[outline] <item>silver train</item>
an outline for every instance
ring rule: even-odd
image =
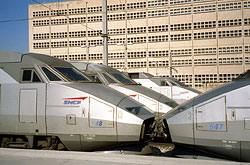
[[[151,89],[164,95],[172,99],[178,103],[179,104],[183,103],[188,100],[202,93],[192,88],[188,87],[184,84],[172,77],[157,77],[147,73],[139,73],[139,77],[134,79],[133,80],[141,84],[141,85]]]
[[[90,78],[83,74],[69,63],[46,55],[27,53],[29,54],[22,54],[4,51],[0,51],[0,137],[1,147],[43,148],[48,149],[62,149],[86,151],[91,151],[132,142],[137,142],[145,140],[155,117],[145,106],[135,101],[129,97],[99,83],[92,82]]]
[[[226,158],[241,161],[250,161],[250,69],[248,71],[235,80],[229,83],[200,95],[168,112],[165,116],[167,128],[167,133],[170,140],[178,145],[190,147],[196,150],[206,151],[208,153],[222,156]]]
[[[175,101],[163,95],[148,88],[142,86],[131,79],[119,71],[110,67],[98,64],[89,63],[83,62],[71,62],[73,65],[83,72],[93,77],[104,84],[118,91],[127,95],[151,109],[154,113],[157,113],[162,114],[167,112],[178,105]]]

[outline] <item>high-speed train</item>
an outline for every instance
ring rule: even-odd
[[[131,79],[119,71],[110,67],[98,64],[89,63],[83,62],[71,62],[73,65],[83,72],[93,77],[104,84],[118,91],[127,95],[145,105],[149,108],[155,113],[159,113],[160,114],[168,112],[170,110],[178,105],[175,101],[163,95],[148,88],[142,86]]]
[[[141,84],[141,85],[151,89],[160,93],[174,100],[179,104],[180,104],[200,94],[201,92],[192,88],[188,87],[184,84],[174,78],[170,77],[156,77],[150,74],[146,73],[139,73],[139,77],[133,80]]]
[[[250,161],[250,69],[247,72],[243,74],[237,79],[229,83],[215,89],[202,94],[179,106],[168,112],[165,116],[167,128],[167,134],[171,141],[177,144],[192,147],[196,150],[206,151],[206,152],[226,157],[226,158],[241,161]]]
[[[64,147],[69,150],[91,151],[126,143],[143,141],[147,136],[155,116],[149,109],[125,95],[99,83],[91,82],[91,79],[78,70],[69,63],[46,55],[36,54],[31,53],[23,54],[5,51],[0,51],[0,137],[1,147],[43,148],[48,149],[63,149]]]

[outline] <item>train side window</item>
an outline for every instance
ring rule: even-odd
[[[41,82],[41,81],[36,72],[32,69],[24,69],[22,72],[22,80],[20,81],[25,82]]]
[[[50,81],[62,81],[62,80],[49,70],[45,67],[42,67],[42,69],[45,74]]]
[[[23,70],[22,82],[23,81],[31,81],[31,76],[32,70]]]

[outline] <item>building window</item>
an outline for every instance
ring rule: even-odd
[[[245,18],[244,21],[245,26],[246,25],[250,25],[250,18]]]
[[[102,12],[102,6],[96,6],[92,7],[88,7],[88,12],[91,13]]]
[[[186,59],[188,60],[172,60],[172,66],[188,66],[192,65],[192,60],[190,59]]]
[[[221,27],[236,26],[241,26],[242,22],[242,20],[240,19],[235,19],[231,20],[219,20],[218,22],[218,26]]]
[[[194,59],[194,64],[197,65],[216,65],[217,63],[217,62],[216,58],[210,58],[212,59],[205,58],[207,59]]]
[[[194,49],[194,55],[212,55],[216,54],[216,50],[218,49],[215,48],[198,48]]]
[[[120,20],[124,20],[125,18],[125,14],[115,14],[113,15],[108,15],[107,17],[108,21],[113,21]]]
[[[234,2],[236,3],[231,3],[219,4],[218,6],[218,10],[221,11],[230,10],[234,10],[241,9],[241,2]]]
[[[175,15],[192,14],[191,13],[191,7],[186,7],[188,8],[181,8],[171,9],[170,11],[170,15],[174,16]]]
[[[33,17],[45,17],[49,16],[49,11],[48,10],[46,11],[39,11],[33,12]]]
[[[219,64],[242,64],[242,57],[233,57],[231,58],[219,58]]]
[[[242,35],[242,30],[232,30],[228,31],[219,31],[219,37],[222,38],[237,37],[241,37]]]
[[[170,25],[170,29],[173,31],[188,30],[192,29],[192,23],[187,23],[183,24],[174,24]]]
[[[67,19],[55,19],[51,20],[51,25],[58,25],[67,24]]]
[[[183,4],[187,4],[191,3],[191,0],[170,0],[170,5],[176,5]]]
[[[132,61],[134,62],[130,61],[132,62],[128,62],[128,67],[131,68],[141,68],[146,67],[146,61]]]
[[[167,6],[168,4],[168,0],[152,0],[148,1],[148,7],[154,7],[163,6]]]
[[[171,41],[178,41],[191,40],[192,36],[192,34],[190,33],[186,34],[179,34],[171,35]]]
[[[149,33],[154,32],[161,32],[168,31],[168,25],[161,25],[157,26],[149,26],[148,28],[148,32],[151,32]]]
[[[33,43],[33,48],[36,49],[45,49],[49,48],[49,42],[41,42],[39,43]]]
[[[192,55],[192,49],[177,49],[175,50],[171,50],[171,55],[174,56],[188,56]]]
[[[246,1],[245,3],[244,1],[244,8],[250,8],[250,1]]]
[[[194,38],[195,40],[202,39],[212,39],[216,38],[216,32],[202,32],[198,33],[194,33]]]
[[[149,36],[149,42],[164,42],[168,41],[168,35],[163,35],[159,36]]]
[[[233,47],[220,47],[219,50],[219,54],[241,54],[242,52],[242,46],[235,46]]]
[[[200,6],[194,7],[193,11],[194,9],[194,13],[200,13],[211,12],[215,12],[216,10],[216,5],[208,5],[204,6]]]
[[[86,12],[86,8],[75,8],[73,9],[69,9],[69,14],[71,15],[78,14],[82,14]]]
[[[207,21],[203,22],[195,22],[194,25],[194,29],[202,29],[215,28],[216,26],[216,21]]]
[[[73,18],[69,18],[69,23],[72,24],[77,24],[86,22],[86,17],[75,17]]]
[[[40,40],[49,39],[49,33],[42,33],[38,34],[33,34],[33,40]]]
[[[169,62],[164,60],[165,61],[162,60],[160,61],[149,61],[149,67],[155,68],[162,67],[167,67]]]
[[[250,29],[246,29],[245,32],[245,37],[249,37],[250,35]]]
[[[149,57],[153,57],[151,58],[158,57],[167,57],[168,55],[168,50],[160,50],[162,51],[158,50],[160,51],[149,51]]]
[[[117,4],[115,5],[108,5],[107,8],[108,11],[112,11],[125,10],[125,4]]]
[[[135,12],[131,13],[127,13],[127,17],[128,19],[132,19],[145,18],[146,16],[146,12]]]
[[[153,11],[148,11],[148,17],[153,17],[164,16],[168,16],[168,10],[151,10]]]
[[[133,58],[145,58],[146,56],[146,51],[142,51],[138,52],[128,52],[128,58],[132,59]]]
[[[250,53],[250,46],[245,46],[245,51],[246,53]]]
[[[49,20],[35,20],[34,19],[33,24],[34,27],[39,26],[48,26],[49,24]]]
[[[146,6],[146,2],[138,2],[134,3],[128,3],[127,6],[128,9],[132,9],[145,8]]]

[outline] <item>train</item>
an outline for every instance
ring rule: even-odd
[[[201,92],[195,89],[188,87],[183,83],[179,81],[172,77],[160,77],[154,76],[148,73],[146,73],[142,72],[138,74],[138,78],[134,78],[133,80],[141,84],[141,85],[151,89],[164,95],[172,99],[178,103],[179,104],[181,104],[190,99],[197,96],[197,95],[201,94]]]
[[[47,55],[31,53],[19,53],[7,51],[0,51],[0,137],[1,147],[33,148],[44,149],[69,150],[80,151],[93,151],[100,150],[111,147],[125,145],[131,143],[139,143],[147,140],[149,132],[153,126],[155,121],[155,114],[151,113],[151,110],[130,97],[99,83],[91,81],[92,79],[67,62]]]
[[[157,92],[148,88],[142,86],[131,79],[123,73],[115,69],[105,65],[91,63],[83,62],[71,62],[72,66],[73,65],[83,72],[92,77],[98,81],[118,91],[127,95],[151,109],[152,111],[153,112],[159,116],[166,113],[167,112],[178,105],[175,101],[169,98],[164,95]]]
[[[243,161],[250,162],[250,70],[249,70],[231,82],[217,88],[204,93],[182,104],[165,114],[166,133],[170,141],[182,147],[188,148],[192,148],[192,150],[201,151],[232,160]]]

